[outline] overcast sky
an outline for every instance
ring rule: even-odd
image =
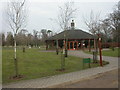
[[[58,6],[59,6],[63,5],[65,1],[63,0],[59,1],[61,0],[48,0],[50,1],[46,0],[43,1],[39,0],[31,0],[27,1],[27,15],[28,13],[27,21],[27,25],[26,29],[30,32],[34,31],[32,30],[34,29],[40,31],[42,29],[49,29],[53,31],[54,32],[60,32],[60,30],[59,25],[58,25],[53,21],[49,18],[51,18],[56,19],[59,11],[58,10]],[[92,9],[94,13],[95,14],[101,13],[100,15],[100,19],[103,19],[108,16],[107,15],[113,11],[113,9],[119,0],[99,0],[101,1],[95,0],[97,1],[93,0],[89,0],[89,2],[85,0],[84,1],[82,0],[71,0],[74,1],[74,8],[77,8],[77,12],[76,12],[74,20],[75,20],[75,27],[79,29],[81,29],[85,31],[88,31],[86,25],[85,26],[83,17],[86,17],[84,18],[89,19],[90,13]],[[0,14],[1,15],[3,16],[1,18],[0,16],[0,21],[3,21],[1,22],[0,23],[0,27],[2,31],[3,29],[3,32],[6,32],[11,31],[6,27],[8,26],[4,24],[8,23],[3,19],[5,18],[4,15]],[[1,0],[2,3],[0,3],[0,12],[3,12],[5,7],[5,3],[4,2],[6,1]],[[2,26],[5,25],[5,27]]]

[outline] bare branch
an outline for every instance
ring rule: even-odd
[[[66,2],[64,5],[64,6],[59,7],[59,12],[60,10],[59,14],[60,13],[58,17],[58,21],[61,29],[64,30],[66,30],[69,26],[68,27],[69,22],[71,19],[72,17],[73,19],[73,15],[77,9],[73,9],[72,5],[73,7],[73,3],[71,2]]]
[[[95,34],[100,33],[101,29],[99,17],[100,15],[100,13],[99,13],[96,15],[95,16],[92,10],[91,9],[90,15],[90,19],[88,20],[84,18],[84,22],[88,28],[91,33],[95,35]]]
[[[8,5],[8,9],[7,13],[8,17],[8,22],[10,23],[8,23],[10,26],[12,30],[15,30],[12,32],[16,33],[21,29],[24,24],[26,18],[25,15],[24,11],[25,13],[24,9],[25,10],[24,8],[25,0],[24,0],[20,2],[17,2],[16,0],[14,1],[9,3]]]

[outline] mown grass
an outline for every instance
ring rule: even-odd
[[[114,51],[112,49],[108,50],[103,50],[102,53],[103,56],[107,56],[116,57],[120,57],[120,48],[115,48]],[[88,51],[87,49],[86,51],[83,52],[90,54],[94,54],[93,53]],[[98,53],[99,55],[99,52]]]
[[[27,48],[25,53],[23,53],[21,48],[19,47],[17,50],[17,58],[18,62],[19,74],[24,76],[24,78],[17,80],[10,79],[10,77],[15,75],[14,64],[14,53],[13,48],[8,48],[6,47],[2,49],[2,79],[3,83],[7,83],[14,82],[22,80],[25,80],[38,78],[54,75],[65,73],[81,70],[83,69],[83,67],[82,62],[82,58],[71,56],[69,56],[69,57],[65,59],[65,70],[64,72],[56,71],[56,69],[60,69],[61,65],[61,54],[57,55],[56,54],[55,52],[42,52],[41,49],[35,48],[27,49],[29,48]],[[92,67],[96,67],[100,65],[98,64],[92,64],[91,63]],[[86,67],[84,69],[87,69],[88,67],[88,65],[86,65]],[[106,63],[105,61],[104,63]]]

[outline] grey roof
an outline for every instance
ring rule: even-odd
[[[84,31],[83,31],[79,29],[74,29],[76,30],[67,30],[53,36],[47,39],[48,40],[54,40],[59,39],[57,40],[62,39],[64,39],[64,33],[66,33],[66,37],[69,39],[93,39],[93,35]]]

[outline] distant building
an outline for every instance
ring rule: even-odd
[[[82,29],[75,29],[75,25],[74,20],[72,20],[70,29],[63,31],[51,37],[46,40],[46,49],[49,49],[56,48],[56,43],[58,39],[58,45],[60,48],[64,48],[63,47],[65,43],[64,44],[64,39],[66,43],[67,40],[67,49],[70,50],[75,50],[82,49],[84,47],[89,48],[95,44],[93,44],[94,42],[94,38],[92,34],[91,36],[91,34],[81,30]],[[66,41],[64,37],[64,35],[66,37]]]

